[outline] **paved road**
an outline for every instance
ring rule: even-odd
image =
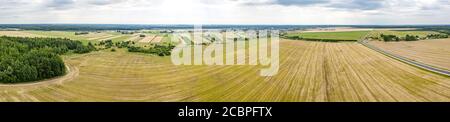
[[[368,43],[368,40],[360,40],[359,43],[371,49],[381,53],[385,55],[403,62],[420,68],[426,70],[440,74],[448,76],[450,76],[450,71],[433,67],[433,66],[423,63],[419,62],[403,57],[402,56],[393,54],[385,51],[379,48]]]

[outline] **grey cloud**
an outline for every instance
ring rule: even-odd
[[[374,10],[385,7],[383,5],[384,0],[353,0],[349,1],[345,1],[337,3],[333,3],[327,6],[327,7],[340,9],[355,10]]]
[[[119,3],[126,1],[127,0],[91,0],[87,1],[88,4],[97,5],[107,5]]]
[[[13,1],[7,0],[0,0],[0,8],[3,9],[15,8],[26,5],[27,3],[26,1],[18,0]]]
[[[442,9],[448,7],[450,7],[450,2],[446,0],[440,0],[438,1],[437,1],[433,4],[423,6],[422,5],[420,9],[423,10],[437,10]]]
[[[51,0],[47,1],[47,2],[45,6],[50,8],[59,9],[66,9],[72,7],[73,4],[75,4],[75,1],[73,0]]]
[[[310,6],[317,5],[326,7],[331,8],[341,9],[352,10],[373,10],[378,9],[384,7],[383,4],[384,0],[267,0],[263,1],[253,0],[230,0],[232,1],[236,1],[242,3],[246,5],[272,5],[293,6]]]
[[[330,0],[231,0],[229,1],[233,1],[241,3],[245,5],[274,5],[291,6],[305,6],[310,5],[321,4],[330,2]]]
[[[294,6],[304,6],[306,5],[321,4],[330,2],[330,0],[276,0],[272,3],[282,5],[289,6],[293,5]]]
[[[93,5],[100,6],[113,4],[120,3],[125,1],[127,0],[47,0],[45,7],[49,8],[50,9],[56,9],[60,10],[67,9],[71,9],[75,7],[81,7],[84,5]],[[76,4],[78,5],[75,5]]]
[[[73,0],[50,0],[49,2],[48,0],[47,6],[64,6],[73,4],[76,2]]]

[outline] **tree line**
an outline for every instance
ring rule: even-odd
[[[448,38],[448,35],[446,34],[430,34],[425,37],[420,37],[416,35],[410,35],[408,34],[404,37],[399,37],[395,35],[389,35],[391,34],[385,35],[386,34],[381,34],[380,36],[382,40],[383,41],[387,42],[396,41],[415,41],[429,39],[435,39]]]
[[[59,55],[71,52],[76,53],[86,53],[95,50],[95,47],[91,44],[87,46],[84,45],[80,42],[67,39],[57,38],[35,38],[13,37],[8,37],[2,36],[0,39],[0,83],[17,83],[34,81],[51,78],[58,76],[64,75],[66,73],[66,69],[64,63],[62,59]]]
[[[128,47],[128,51],[131,52],[138,52],[152,54],[160,56],[170,56],[171,54],[172,49],[176,46],[170,43],[166,43],[164,44],[153,44],[149,47],[147,48],[131,46]]]
[[[142,47],[140,46],[135,46],[135,42],[131,41],[128,41],[114,42],[111,40],[106,40],[99,42],[100,43],[96,46],[104,46],[105,50],[106,49],[112,48],[111,51],[117,51],[112,47],[123,48],[127,48],[128,50],[128,52],[136,52],[152,54],[160,56],[170,56],[171,54],[172,49],[175,48],[175,45],[171,43],[152,44],[149,46]]]

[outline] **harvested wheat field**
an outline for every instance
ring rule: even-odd
[[[434,40],[427,40],[404,42],[388,42],[372,41],[369,43],[389,52],[406,57],[407,58],[428,64],[433,65],[433,66],[445,69],[450,70],[450,39],[438,39]]]
[[[47,36],[41,35],[30,33],[26,31],[0,31],[0,36],[6,36],[21,37],[45,37]]]
[[[147,36],[142,39],[137,42],[144,43],[149,43],[157,36],[153,35],[145,35]]]
[[[144,38],[142,37],[141,37],[137,34],[135,35],[134,35],[130,37],[127,39],[124,40],[128,41],[137,42],[142,39]]]
[[[101,34],[98,36],[96,36],[88,38],[88,40],[104,40],[110,38],[115,37],[115,35],[109,34],[108,34],[104,33],[106,34]]]
[[[114,39],[123,37],[123,35],[117,35],[116,36],[106,37],[108,38],[103,38],[100,40],[113,40]]]
[[[450,78],[424,71],[385,56],[356,43],[331,43],[282,40],[280,46],[280,70],[278,74],[272,77],[259,77],[260,66],[176,66],[172,64],[169,57],[161,57],[144,54],[129,53],[124,50],[118,50],[117,52],[103,51],[82,55],[65,56],[65,61],[75,74],[71,73],[52,82],[28,85],[0,85],[0,101],[450,101]]]
[[[155,36],[155,38],[152,38],[154,39],[150,42],[153,43],[161,43],[163,38],[164,37],[159,36]]]
[[[90,39],[93,39],[101,37],[109,36],[111,34],[103,33],[90,32],[89,34],[81,35],[77,35],[79,36]]]

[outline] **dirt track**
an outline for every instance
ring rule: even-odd
[[[18,87],[32,87],[49,85],[54,84],[63,84],[63,82],[72,80],[72,79],[76,78],[79,74],[79,70],[77,66],[75,66],[72,64],[65,62],[66,67],[67,71],[65,75],[54,78],[37,81],[33,82],[16,84],[0,84],[0,88],[11,87],[17,88]],[[83,57],[98,54],[94,52],[95,53],[85,54],[83,55],[70,57],[69,59],[79,58]],[[66,58],[65,60],[67,60]]]
[[[0,84],[0,88],[3,87],[30,87],[41,86],[53,84],[61,84],[65,81],[68,81],[78,76],[79,74],[79,69],[76,67],[70,64],[67,64],[66,62],[67,73],[66,75],[54,78],[38,81],[29,83],[13,84]]]

